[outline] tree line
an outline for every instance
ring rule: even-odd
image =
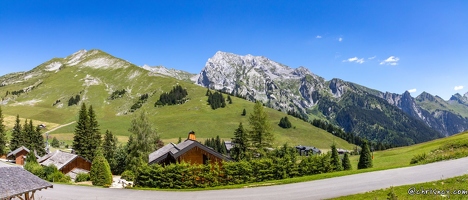
[[[108,99],[113,100],[117,99],[118,98],[122,98],[123,96],[124,95],[125,95],[127,91],[124,89],[120,90],[117,90],[113,92],[112,93],[109,97]]]
[[[318,128],[322,129],[352,144],[354,144],[360,146],[362,145],[364,141],[368,141],[365,139],[360,137],[353,133],[348,133],[342,130],[340,127],[334,126],[328,122],[317,119],[313,119],[315,120],[312,120],[311,124]],[[395,145],[379,142],[370,142],[370,146],[372,146],[374,150],[383,150],[395,147]]]
[[[179,85],[175,86],[174,86],[172,90],[168,93],[162,93],[160,96],[159,100],[155,103],[155,107],[160,106],[171,105],[182,104],[186,102],[187,101],[186,97],[188,94],[187,90],[183,88]]]
[[[142,105],[146,102],[149,97],[150,96],[146,93],[144,94],[142,94],[137,101],[137,102],[132,105],[130,109],[130,112],[134,112],[138,109],[142,107]]]
[[[210,147],[214,150],[218,152],[218,153],[225,154],[227,153],[227,151],[224,144],[224,140],[221,140],[218,134],[216,137],[217,138],[209,138],[205,140],[204,145]]]

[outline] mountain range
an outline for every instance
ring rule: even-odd
[[[78,95],[83,102],[92,100],[93,106],[98,107],[104,111],[106,116],[125,116],[134,102],[143,94],[149,94],[151,101],[156,101],[160,93],[169,91],[173,85],[180,84],[190,88],[192,92],[200,93],[202,87],[220,91],[252,101],[261,101],[267,106],[279,111],[291,113],[305,120],[320,119],[341,127],[346,131],[371,140],[397,145],[409,145],[455,134],[468,129],[468,94],[455,94],[448,101],[425,92],[414,98],[407,92],[400,94],[379,91],[354,83],[338,79],[327,80],[311,72],[305,67],[293,68],[261,56],[247,55],[243,56],[219,51],[208,60],[199,74],[192,74],[178,69],[168,69],[162,66],[153,67],[147,66],[138,67],[122,59],[117,58],[99,50],[81,50],[65,58],[54,58],[29,71],[9,74],[0,77],[0,91],[5,92],[0,105],[7,106],[10,112],[20,111],[24,106],[32,106],[36,108],[28,117],[43,118],[47,116],[50,120],[62,123],[64,117],[69,121],[74,120],[74,109],[67,108],[70,97]],[[109,100],[109,94],[123,88],[128,92],[123,99]],[[104,126],[112,123],[105,120]],[[111,109],[108,105],[113,105]]]

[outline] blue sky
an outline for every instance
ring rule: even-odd
[[[468,92],[468,1],[417,1],[238,1],[78,1],[32,1],[0,0],[0,75],[12,72],[29,70],[54,57],[65,57],[81,49],[99,49],[140,66],[146,64],[153,66],[159,65],[198,73],[204,66],[207,60],[220,50],[242,55],[248,54],[264,56],[294,68],[304,66],[325,79],[339,78],[375,89],[397,93],[411,90],[414,97],[423,91],[448,99],[452,94]]]

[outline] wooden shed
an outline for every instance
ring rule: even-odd
[[[185,141],[178,144],[171,143],[161,148],[154,152],[149,155],[149,164],[154,164],[156,163],[164,165],[183,162],[194,164],[207,164],[208,160],[212,164],[218,163],[221,167],[223,161],[231,161],[231,159],[217,152],[211,148],[204,145],[196,141],[195,133],[192,130]]]
[[[85,172],[86,171],[90,171],[91,167],[91,162],[88,160],[78,155],[58,150],[56,151],[48,154],[44,156],[38,160],[38,163],[44,166],[48,166],[51,164],[56,166],[58,170],[62,172],[64,174],[68,174],[74,170],[76,171],[75,169]],[[73,175],[69,175],[72,177],[73,179]]]
[[[30,150],[23,146],[22,146],[11,152],[7,155],[7,158],[11,159],[15,159],[16,164],[20,165],[24,165],[26,156],[29,154]]]

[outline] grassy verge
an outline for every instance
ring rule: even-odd
[[[396,199],[468,199],[468,175],[464,175],[456,177],[437,181],[417,184],[400,186],[378,190],[360,194],[346,196],[335,198],[335,200],[356,199],[391,199],[392,194],[396,196]]]

